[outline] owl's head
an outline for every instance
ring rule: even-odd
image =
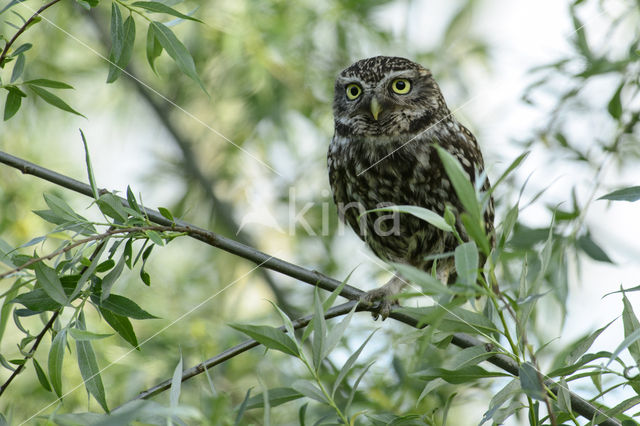
[[[336,128],[336,132],[353,135],[372,136],[412,135],[417,134],[449,113],[439,88],[430,71],[419,64],[404,58],[397,57],[378,56],[361,60],[343,70],[336,78],[333,108]]]

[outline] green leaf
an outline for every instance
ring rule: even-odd
[[[152,70],[157,74],[154,63],[157,58],[162,52],[163,48],[156,36],[152,25],[149,25],[147,33],[146,46],[146,54],[148,62]]]
[[[132,6],[142,8],[152,12],[167,14],[180,18],[197,22],[204,23],[200,20],[192,17],[181,13],[170,7],[158,2],[152,1],[139,1],[132,3]]]
[[[13,68],[10,80],[10,84],[14,82],[21,76],[23,72],[26,59],[24,54],[19,54]]]
[[[163,207],[158,207],[158,210],[161,215],[172,222],[175,222],[175,220],[173,216],[169,210]]]
[[[340,341],[340,340],[344,335],[349,325],[353,315],[357,307],[357,304],[354,305],[350,312],[337,324],[330,330],[327,335],[325,340],[324,347],[321,357],[323,359],[327,357],[330,354]]]
[[[417,308],[409,307],[400,307],[397,311],[410,315],[415,318],[422,324],[433,324],[437,329],[447,332],[463,332],[473,334],[490,334],[498,331],[492,322],[483,315],[475,312],[469,311],[459,307],[447,307],[442,305]]]
[[[481,226],[481,222],[474,220],[466,213],[462,213],[460,216],[460,219],[464,226],[467,232],[473,241],[475,241],[478,246],[483,253],[488,256],[490,254],[491,248],[483,226]]]
[[[197,73],[193,59],[191,55],[186,48],[170,29],[163,24],[155,21],[150,24],[154,29],[154,35],[160,44],[174,60],[182,72],[198,83],[204,92],[207,92]]]
[[[609,113],[614,119],[618,120],[621,118],[623,111],[621,100],[621,92],[624,86],[624,82],[619,85],[619,86],[611,99],[608,104],[607,108]]]
[[[328,403],[324,395],[320,389],[314,384],[310,382],[302,380],[297,380],[292,384],[292,388],[296,391],[305,396],[325,404]]]
[[[111,193],[105,193],[101,195],[97,201],[97,204],[101,211],[101,212],[117,221],[118,222],[122,223],[126,222],[127,218],[127,214],[124,209],[122,203],[118,197]]]
[[[496,352],[488,351],[485,345],[479,345],[475,346],[469,347],[459,351],[454,355],[450,362],[454,370],[458,370],[470,366],[475,365],[487,359],[496,354]]]
[[[590,348],[593,343],[605,329],[609,327],[615,320],[613,320],[603,327],[584,337],[573,344],[571,350],[565,359],[563,365],[572,365]]]
[[[33,85],[29,85],[29,88],[38,96],[46,102],[60,109],[86,118],[84,115],[76,111],[60,98],[56,95],[40,87]]]
[[[232,324],[228,324],[233,328],[247,335],[265,346],[265,347],[283,352],[288,355],[299,356],[300,353],[296,344],[291,337],[278,328],[267,326]]]
[[[539,400],[543,400],[545,396],[544,388],[540,378],[539,374],[533,365],[528,362],[520,364],[519,371],[519,376],[522,390],[530,397]]]
[[[633,186],[619,189],[615,191],[609,193],[597,199],[600,200],[625,201],[632,202],[640,200],[640,186]]]
[[[334,382],[332,391],[331,396],[334,397],[337,390],[344,379],[351,371],[353,366],[360,355],[362,351],[371,338],[377,330],[373,330],[365,340],[356,351],[352,354],[350,356],[340,370],[340,372]]]
[[[490,196],[498,185],[499,185],[518,167],[525,158],[529,155],[530,151],[526,151],[518,156],[508,167],[490,188],[488,192],[485,196]]]
[[[42,262],[35,263],[35,272],[37,281],[42,288],[47,294],[52,299],[64,307],[68,303],[68,299],[65,293],[61,282],[55,270],[47,266]]]
[[[133,301],[123,296],[112,294],[101,302],[95,294],[91,294],[91,299],[94,304],[115,314],[130,318],[142,320],[143,319],[152,319],[159,318],[142,309]]]
[[[127,186],[127,200],[130,208],[136,211],[137,213],[142,214],[142,210],[141,210],[131,189],[130,186]]]
[[[97,340],[110,337],[114,334],[105,334],[95,333],[77,328],[70,328],[69,333],[72,338],[77,341],[80,340],[80,341]]]
[[[286,387],[275,388],[269,389],[268,394],[269,406],[275,407],[296,399],[302,398],[304,395],[292,388]],[[248,409],[262,408],[264,405],[263,396],[262,392],[261,394],[255,395],[247,400],[245,408]]]
[[[101,301],[103,301],[110,296],[111,289],[113,285],[117,280],[121,274],[124,268],[125,260],[124,253],[118,261],[114,268],[107,274],[106,274],[102,280],[102,286]]]
[[[124,36],[124,31],[122,15],[116,2],[112,2],[111,12],[112,11],[110,24],[111,44],[111,51],[109,57],[112,62],[118,59],[122,51],[123,42]]]
[[[457,196],[464,208],[475,222],[480,223],[482,219],[479,205],[476,196],[475,190],[471,182],[471,178],[464,170],[457,159],[451,154],[439,146],[435,146],[447,174],[453,186]]]
[[[413,215],[437,228],[448,232],[452,232],[452,227],[446,222],[444,218],[435,212],[429,209],[417,206],[407,205],[400,205],[398,206],[390,206],[366,211],[365,213],[383,211],[399,212]]]
[[[104,388],[100,374],[100,370],[98,366],[94,350],[90,341],[76,340],[76,345],[78,364],[88,394],[92,395],[105,411],[109,411],[106,401]]]
[[[99,0],[75,0],[84,7],[88,9],[98,6],[99,2]]]
[[[52,88],[61,89],[73,89],[72,86],[63,82],[47,79],[35,79],[27,81],[23,83],[36,86]]]
[[[32,44],[30,43],[27,43],[23,44],[13,51],[11,55],[13,57],[17,56],[29,50],[32,46]]]
[[[605,262],[610,263],[614,263],[599,245],[592,239],[590,235],[586,234],[578,238],[576,242],[578,247],[584,251],[588,256],[597,261]]]
[[[87,169],[88,176],[94,199],[97,200],[99,197],[99,192],[96,183],[92,165],[91,161],[87,142],[84,134],[82,130],[83,129],[79,129],[85,152],[85,162]]]
[[[439,378],[441,378],[451,384],[459,384],[473,382],[483,378],[500,377],[512,377],[511,375],[501,372],[490,372],[478,366],[471,366],[456,370],[450,370],[442,368],[438,368],[434,367],[423,370],[416,373],[414,375],[422,380],[430,381]]]
[[[18,89],[11,86],[5,88],[9,91],[6,99],[4,113],[4,121],[8,120],[16,114],[19,109],[21,105],[22,97],[25,97],[24,93]]]
[[[612,360],[619,353],[621,352],[621,348],[627,347],[629,352],[635,361],[640,365],[640,322],[635,314],[632,306],[626,295],[623,294],[623,303],[624,307],[622,316],[623,320],[625,338],[618,348],[612,356]]]
[[[122,27],[122,33],[116,35],[123,38],[119,41],[119,45],[116,45],[115,41],[112,41],[113,48],[109,56],[110,60],[108,77],[106,82],[111,83],[117,80],[122,70],[125,69],[130,61],[135,39],[136,31],[134,18],[130,15],[125,21]],[[120,50],[116,51],[116,47],[120,46]]]
[[[456,247],[455,252],[455,269],[459,280],[464,284],[471,286],[475,285],[476,283],[478,272],[478,265],[479,259],[478,250],[475,242],[467,242]]]
[[[46,374],[35,358],[32,358],[32,359],[37,376],[38,380],[43,388],[49,392],[52,390],[48,380]]]
[[[62,367],[65,353],[66,343],[66,328],[57,333],[52,342],[48,357],[48,371],[51,384],[57,396],[60,398],[62,397]]]
[[[316,286],[314,297],[314,330],[312,344],[313,364],[316,371],[319,371],[321,364],[324,359],[323,355],[325,352],[327,333],[326,321],[324,317],[324,313],[317,288]]]
[[[247,408],[247,403],[248,403],[251,391],[251,388],[249,388],[246,393],[244,398],[243,401],[238,408],[236,417],[234,422],[234,426],[240,426],[241,424],[242,419]],[[262,404],[262,396],[260,400]]]
[[[123,339],[129,343],[138,350],[140,350],[136,336],[131,323],[127,317],[116,314],[108,310],[99,307],[99,309],[102,315],[105,320]]]
[[[179,361],[174,370],[171,382],[170,393],[170,407],[174,408],[174,409],[178,406],[180,393],[181,393],[183,361],[181,354]]]
[[[31,291],[31,292],[21,294],[11,300],[11,303],[18,303],[23,305],[30,310],[37,313],[39,312],[52,311],[56,310],[62,306],[62,305],[51,298],[43,289],[39,288]]]
[[[440,281],[429,273],[409,265],[404,264],[394,263],[393,266],[403,278],[412,283],[420,286],[423,294],[428,295],[455,294],[455,292],[449,287],[445,285]]]
[[[164,246],[164,242],[161,237],[158,233],[152,230],[148,230],[144,231],[145,235],[155,244],[160,246]]]
[[[480,422],[479,426],[492,419],[497,410],[508,400],[512,398],[516,394],[520,388],[520,381],[516,378],[508,383],[499,391],[494,395],[489,404],[489,409],[484,414]]]

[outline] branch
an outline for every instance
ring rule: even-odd
[[[261,266],[281,273],[288,276],[329,291],[335,290],[342,283],[317,271],[307,269],[267,254],[236,241],[203,229],[183,221],[176,220],[175,224],[155,210],[144,208],[144,213],[155,223],[176,229],[176,225],[193,237],[210,245],[251,261]],[[0,162],[15,168],[26,174],[30,174],[89,197],[93,198],[91,187],[83,183],[4,152],[0,150]],[[570,396],[573,410],[588,419],[592,419],[603,411],[570,391]],[[492,350],[491,346],[480,340],[464,333],[455,333],[452,337],[452,343],[461,348],[466,348],[476,346],[483,346],[488,352]],[[519,367],[514,360],[504,355],[499,354],[489,357],[487,361],[513,375],[518,377]],[[418,319],[393,309],[389,317],[413,327],[420,328],[426,325],[419,323]],[[353,301],[358,301],[365,292],[350,285],[345,285],[339,295]],[[621,426],[616,419],[610,418],[599,424],[608,426]],[[360,304],[359,310],[375,311],[377,307]],[[550,380],[545,382],[550,389],[557,389],[558,384]],[[129,207],[127,200],[119,197],[124,206]],[[100,194],[109,192],[101,189]]]
[[[19,29],[14,35],[6,44],[0,56],[0,67],[2,67],[7,55],[10,48],[15,42],[17,39],[37,17],[44,11],[55,4],[61,0],[52,0],[52,1],[44,5],[35,12]]]
[[[233,214],[233,206],[218,197],[214,190],[215,178],[205,175],[192,148],[192,144],[188,139],[177,127],[172,120],[167,109],[156,99],[159,94],[138,77],[133,67],[130,63],[122,72],[148,106],[162,126],[166,129],[181,152],[184,164],[183,171],[201,188],[210,204],[215,220],[224,228],[232,232],[238,231],[235,237],[237,241],[249,246],[256,246],[250,234],[240,228]],[[278,305],[288,314],[294,317],[302,314],[289,303],[282,289],[278,287],[271,276],[263,269],[259,269],[259,272],[274,295]],[[97,30],[101,43],[106,47],[109,43],[109,38],[106,30],[100,20],[96,19],[96,11],[82,9]]]
[[[201,373],[210,368],[220,364],[250,349],[260,345],[260,343],[252,339],[249,339],[229,349],[228,349],[213,357],[188,369],[183,371],[182,378],[183,382]],[[170,388],[172,379],[168,379],[140,393],[135,398],[122,405],[124,405],[134,400],[150,398]],[[333,307],[326,311],[324,317],[328,319],[347,314],[357,302],[355,301],[350,301],[343,304]],[[312,314],[293,321],[293,328],[297,330],[306,327],[314,316]],[[365,310],[361,305],[356,309],[360,311]],[[285,327],[281,326],[279,329],[286,332]],[[116,408],[114,411],[121,407]]]

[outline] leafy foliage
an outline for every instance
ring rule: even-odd
[[[614,245],[601,239],[587,215],[595,199],[637,202],[639,187],[610,184],[603,179],[606,163],[626,167],[638,159],[638,32],[627,31],[617,50],[595,43],[581,11],[594,1],[575,1],[570,8],[572,55],[531,72],[539,78],[526,92],[523,100],[536,107],[539,91],[561,88],[555,106],[531,137],[519,143],[523,151],[492,184],[491,193],[497,199],[496,248],[491,247],[482,222],[489,195],[472,186],[456,158],[438,151],[464,209],[462,224],[456,224],[450,209],[442,216],[416,206],[394,206],[384,209],[413,215],[456,236],[460,225],[472,238],[447,255],[455,260],[458,282],[446,287],[434,275],[401,264],[390,266],[413,285],[395,312],[425,328],[396,328],[386,322],[380,332],[352,310],[339,319],[324,319],[341,289],[323,301],[320,290],[306,293],[286,282],[273,287],[274,309],[268,314],[235,287],[194,320],[191,312],[228,288],[211,291],[212,284],[243,282],[247,266],[233,257],[169,243],[191,231],[179,224],[184,216],[242,240],[235,218],[244,210],[240,188],[260,183],[260,193],[274,194],[274,212],[296,205],[295,189],[305,189],[315,201],[322,192],[316,164],[324,164],[313,145],[330,137],[328,99],[335,70],[368,52],[367,45],[427,62],[448,84],[468,90],[458,71],[471,59],[486,60],[489,46],[466,30],[477,2],[463,0],[448,20],[437,48],[419,49],[372,23],[395,2],[277,2],[216,4],[213,12],[198,3],[195,9],[177,2],[76,0],[89,14],[54,1],[37,15],[27,1],[11,0],[0,6],[3,21],[0,90],[6,94],[3,119],[9,127],[31,119],[31,100],[44,101],[38,117],[47,117],[49,107],[92,119],[80,100],[89,66],[68,53],[78,47],[41,24],[58,10],[57,25],[97,22],[108,28],[104,50],[110,62],[99,66],[115,98],[143,98],[145,92],[123,83],[125,75],[149,82],[188,115],[208,127],[225,145],[212,141],[211,133],[197,132],[158,104],[149,103],[184,156],[170,155],[152,175],[167,174],[182,185],[175,205],[158,209],[166,225],[151,223],[141,197],[127,187],[126,201],[97,187],[85,136],[86,162],[93,202],[86,212],[76,208],[68,196],[46,189],[43,209],[34,213],[47,224],[23,224],[25,211],[43,202],[12,189],[13,176],[3,174],[0,257],[3,266],[0,316],[1,364],[10,378],[3,387],[43,406],[59,398],[64,405],[48,409],[51,422],[59,424],[200,422],[213,424],[278,423],[321,424],[457,424],[463,420],[466,399],[485,400],[486,410],[473,421],[501,423],[516,415],[532,424],[580,424],[571,392],[577,390],[600,410],[593,423],[613,418],[631,425],[638,406],[639,321],[630,297],[638,288],[620,288],[620,318],[568,343],[549,337],[551,326],[565,321],[567,294],[584,258],[615,266]],[[310,233],[296,233],[296,222],[287,241],[269,232],[255,236],[257,246],[285,245],[300,263],[339,276],[350,256],[337,248],[338,225],[324,201],[304,211]],[[528,154],[542,148],[559,158],[594,172],[588,197],[574,187],[561,204],[547,201],[545,189],[529,197],[516,177]],[[248,353],[207,374],[207,385],[181,384],[192,359],[223,350],[237,339],[238,331],[262,344],[268,351]],[[157,377],[168,377],[168,403],[133,400],[134,393]],[[637,26],[637,4],[616,15],[603,14],[610,33]],[[301,333],[298,326],[277,289],[282,288],[300,311],[314,316]],[[624,338],[606,350],[594,349],[610,326],[621,328]],[[106,370],[125,356],[152,355],[123,373]],[[527,224],[524,210],[533,204],[549,214],[548,223]],[[576,136],[571,127],[607,122],[594,139]],[[479,337],[484,344],[461,349],[454,346],[460,332]],[[92,413],[77,410],[87,402],[73,394],[74,379],[86,389]],[[606,96],[590,98],[589,85],[608,79]],[[490,366],[495,357],[515,363],[515,370],[507,371]],[[247,279],[253,296],[269,278]],[[280,175],[264,180],[260,163]],[[160,316],[181,324],[159,327]],[[196,118],[206,101],[207,120]],[[117,113],[126,115],[131,109],[119,104]],[[279,328],[268,325],[275,317],[284,324]],[[7,397],[9,407],[25,401]],[[16,37],[22,27],[32,38]],[[198,173],[200,164],[207,164],[207,173]],[[220,322],[232,322],[232,329],[220,327]],[[51,54],[41,54],[45,40]],[[41,118],[44,130],[52,120]]]

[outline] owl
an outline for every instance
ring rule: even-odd
[[[441,230],[412,215],[384,212],[364,212],[392,205],[412,205],[424,207],[443,215],[447,205],[457,218],[457,230],[464,241],[469,239],[458,218],[463,209],[434,146],[442,147],[457,159],[473,183],[485,171],[483,158],[474,135],[453,117],[431,72],[413,61],[399,57],[378,56],[358,61],[344,70],[336,78],[333,108],[335,132],[328,150],[328,168],[330,184],[340,218],[350,226],[378,257],[388,262],[403,263],[430,272],[435,260],[438,277],[445,283],[455,281],[455,267],[453,253],[458,242],[452,233]],[[369,304],[379,302],[374,318],[381,314],[383,319],[389,315],[392,304],[397,303],[394,295],[401,290],[405,282],[401,277],[394,277],[387,284],[366,294],[362,300]],[[493,200],[489,200],[484,212],[486,235],[493,235]],[[482,191],[489,191],[489,181],[485,178],[482,183]]]

